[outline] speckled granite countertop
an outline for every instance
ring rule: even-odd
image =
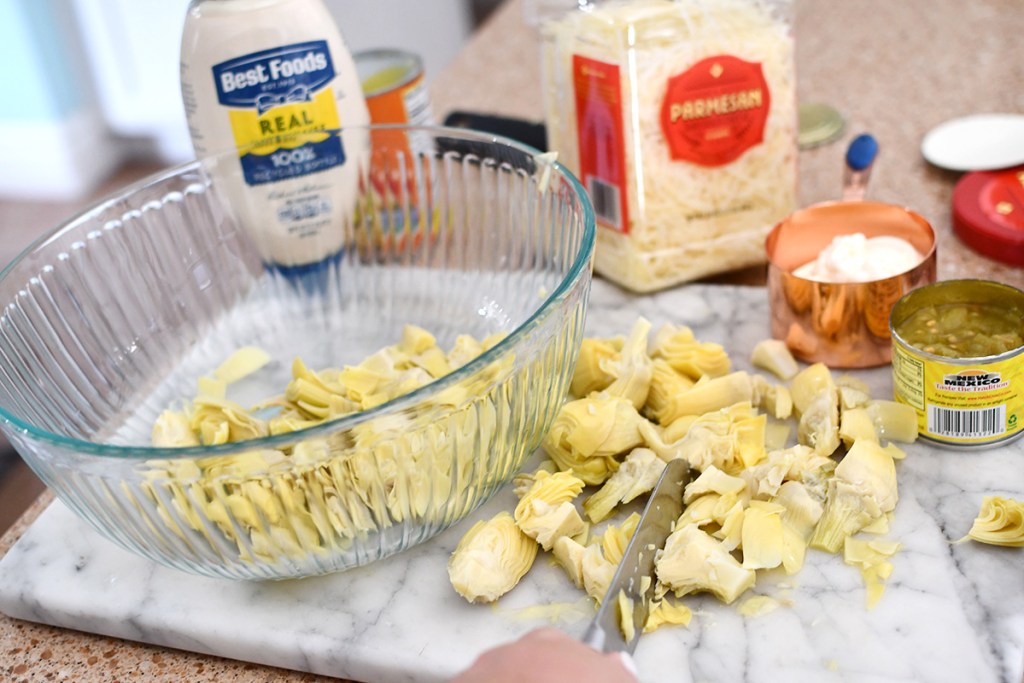
[[[801,204],[836,198],[840,189],[844,147],[855,134],[871,131],[883,148],[873,173],[869,196],[877,200],[905,204],[927,217],[937,231],[939,278],[984,277],[1024,287],[1024,269],[1006,266],[975,254],[958,242],[951,230],[950,199],[958,174],[931,167],[919,154],[920,140],[931,127],[951,118],[979,112],[1024,112],[1024,9],[1018,0],[978,0],[972,3],[870,0],[797,0],[798,94],[804,102],[826,102],[838,108],[848,120],[844,136],[836,143],[800,153]],[[14,620],[0,615],[0,679],[15,681],[70,680],[97,682],[135,679],[160,683],[176,681],[319,681],[336,680],[128,642]],[[431,96],[439,118],[456,108],[541,120],[537,37],[523,22],[521,0],[508,0],[473,38],[456,61],[441,74],[430,74]],[[0,540],[1,557],[52,499],[47,492]],[[724,282],[763,284],[763,271],[754,269],[713,279]]]

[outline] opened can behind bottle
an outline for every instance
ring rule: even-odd
[[[434,121],[422,63],[418,56],[409,52],[392,49],[378,49],[355,53],[354,59],[374,128],[371,133],[373,163],[369,181],[372,201],[379,214],[373,234],[379,248],[404,248],[410,239],[417,243],[425,236],[431,240],[436,234],[439,223],[434,221],[430,230],[425,233],[409,229],[421,219],[419,206],[407,206],[397,199],[415,194],[414,160],[421,154],[428,153],[433,149],[433,140],[428,131],[419,127],[433,125]]]
[[[369,115],[351,56],[334,21],[322,0],[193,0],[188,7],[181,48],[181,83],[183,100],[196,156],[237,148],[241,174],[224,171],[218,178],[228,195],[237,218],[257,246],[266,263],[285,272],[302,272],[342,251],[346,221],[355,209],[359,188],[359,167],[369,155]]]
[[[949,280],[922,287],[907,294],[894,305],[890,319],[893,346],[892,361],[895,400],[912,406],[917,411],[919,435],[941,445],[967,448],[987,447],[1008,442],[1024,433],[1024,293],[1008,285],[984,280]]]
[[[421,59],[413,53],[392,49],[378,49],[358,52],[353,56],[369,111],[370,119],[373,124],[407,124],[411,126],[433,126],[434,120]],[[422,132],[418,140],[415,132],[408,134],[401,130],[375,129],[371,136],[373,148],[377,150],[403,151],[413,155],[430,147],[429,136]]]

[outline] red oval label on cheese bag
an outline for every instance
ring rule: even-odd
[[[733,56],[720,55],[703,59],[684,72],[669,79],[661,112],[661,125],[672,159],[689,161],[704,166],[720,166],[734,161],[748,149],[762,142],[770,103],[770,94],[760,64],[745,61]]]

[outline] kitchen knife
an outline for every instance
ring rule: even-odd
[[[647,619],[656,581],[654,574],[656,552],[663,547],[683,509],[683,489],[691,478],[689,462],[678,457],[667,464],[649,498],[635,532],[627,547],[598,612],[583,636],[583,642],[600,651],[606,652],[623,651],[633,653]],[[620,615],[620,590],[631,600],[632,614]],[[632,619],[634,635],[627,641],[621,625],[624,619]]]

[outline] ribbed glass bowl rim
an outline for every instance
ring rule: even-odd
[[[562,175],[579,198],[583,213],[583,236],[579,251],[567,273],[531,315],[498,343],[473,360],[441,378],[376,407],[292,432],[218,445],[185,447],[156,447],[99,443],[59,435],[25,422],[0,405],[0,418],[34,439],[79,453],[124,460],[181,459],[231,455],[253,450],[287,445],[348,429],[378,417],[398,412],[464,379],[508,353],[549,315],[554,311],[565,293],[588,271],[596,240],[595,214],[586,190],[573,173],[555,159],[543,160]],[[109,194],[76,213],[34,241],[0,271],[0,285],[24,261],[43,245],[79,223],[140,191],[173,177],[201,167],[205,161],[228,154],[237,154],[237,148],[230,148],[161,170]],[[448,126],[412,126],[401,124],[373,124],[344,128],[341,132],[356,130],[393,130],[420,131],[439,137],[505,146],[536,159],[541,154],[539,150],[504,136]],[[11,302],[0,302],[4,309]]]

